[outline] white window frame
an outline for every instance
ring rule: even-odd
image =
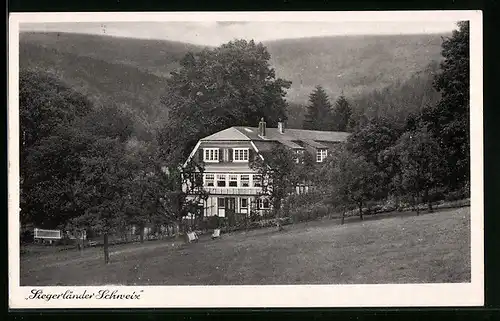
[[[328,150],[326,149],[318,149],[316,155],[316,162],[320,163],[324,161],[324,160],[328,155]]]
[[[217,174],[216,177],[216,187],[227,187],[228,185],[228,179],[226,174]],[[224,186],[219,186],[218,182],[221,181],[222,181],[221,177],[223,177],[223,181],[225,182]]]
[[[228,187],[238,187],[238,175],[234,174],[229,174]],[[231,186],[231,182],[236,182],[236,186]]]
[[[260,174],[254,174],[252,178],[252,186],[255,187],[262,187],[263,183],[262,175]],[[256,186],[255,183],[257,181],[259,181],[260,185],[261,186]],[[258,180],[254,179],[257,177],[260,177],[260,180]]]
[[[304,150],[303,149],[300,149],[296,150],[296,157],[295,162],[298,164],[299,163],[301,158],[304,154]]]
[[[248,162],[249,160],[249,148],[233,148],[233,162]]]
[[[224,197],[218,197],[217,200],[217,208],[220,209],[224,209],[225,207],[225,201]],[[222,200],[222,203],[219,201]]]
[[[211,162],[216,163],[214,162],[219,162],[219,156],[220,158],[219,152],[219,148],[204,148],[203,151],[203,156],[204,162]]]
[[[215,187],[215,174],[205,174],[205,179],[204,186],[209,187]],[[213,185],[208,185],[208,182],[211,182],[212,184]]]
[[[248,207],[249,201],[248,203],[248,198],[240,198],[240,209],[242,208],[247,209]],[[247,202],[246,203],[246,206],[243,206],[243,201]]]
[[[244,188],[250,187],[250,175],[248,174],[242,174],[240,177],[240,186],[242,187],[246,187]],[[248,183],[247,184],[247,186],[243,186],[244,182]],[[243,177],[245,177],[248,179],[243,179]]]
[[[268,199],[258,198],[257,201],[257,209],[270,209],[270,203]],[[268,205],[268,207],[264,207],[265,200],[267,201]]]

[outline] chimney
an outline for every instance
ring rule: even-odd
[[[259,123],[259,136],[265,137],[266,133],[266,121],[265,123],[264,118],[261,118],[261,121]]]
[[[281,121],[281,118],[278,123],[278,129],[280,134],[284,134],[285,130],[285,126],[283,121]]]

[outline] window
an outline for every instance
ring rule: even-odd
[[[241,187],[249,187],[249,175],[241,175]]]
[[[253,186],[256,187],[262,187],[262,176],[260,175],[253,175]]]
[[[217,148],[205,148],[204,151],[204,161],[207,162],[218,162],[219,160],[219,149]]]
[[[233,150],[233,161],[236,162],[248,162],[249,151],[248,148],[236,148],[234,149]]]
[[[205,186],[210,187],[214,187],[214,174],[205,174]]]
[[[298,164],[301,160],[304,154],[304,150],[296,150],[296,157],[295,162]],[[303,161],[302,162],[303,164]]]
[[[248,199],[246,198],[241,198],[240,201],[240,208],[247,208],[248,206]]]
[[[323,162],[323,161],[327,156],[327,149],[318,149],[317,152],[317,157],[316,161],[319,162]]]
[[[232,187],[237,187],[237,183],[238,177],[237,175],[229,175],[229,186]]]
[[[195,187],[199,187],[203,186],[203,178],[202,173],[194,173],[194,177],[193,175],[194,181],[194,185]]]
[[[217,175],[217,186],[220,187],[226,187],[226,175],[224,174],[220,175]]]
[[[218,208],[225,208],[225,199],[223,198],[218,198],[217,200]]]
[[[258,200],[257,198],[257,205],[258,209],[268,209],[269,207],[269,200],[267,199],[263,199],[259,198]]]

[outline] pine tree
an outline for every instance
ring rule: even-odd
[[[332,107],[328,96],[322,87],[318,85],[313,92],[309,95],[309,104],[307,108],[307,113],[304,120],[303,127],[304,129],[317,130],[330,130],[331,114]]]
[[[339,131],[347,131],[350,123],[350,119],[352,115],[352,110],[349,103],[344,95],[342,95],[337,99],[333,113],[333,126],[332,130]]]

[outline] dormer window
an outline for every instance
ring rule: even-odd
[[[301,160],[304,154],[304,150],[296,150],[296,156],[295,161],[298,165],[298,163],[302,161]],[[303,164],[303,161],[302,162]]]
[[[233,162],[248,162],[249,156],[249,152],[248,148],[234,148],[233,151]]]
[[[205,148],[204,151],[204,161],[207,162],[219,162],[219,149],[217,148]]]
[[[327,156],[327,154],[328,150],[326,149],[318,149],[317,152],[317,156],[316,161],[319,162],[323,162],[324,160]]]

